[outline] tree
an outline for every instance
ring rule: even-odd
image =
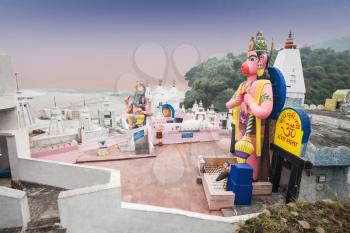
[[[213,104],[216,109],[220,111],[226,111],[224,103],[232,97],[234,89],[242,82],[243,78],[240,72],[240,67],[243,62],[231,53],[230,52],[227,56],[221,59],[215,58],[208,59],[207,61],[196,66],[186,73],[185,77],[191,90],[186,93],[184,104],[186,108],[190,108],[195,101],[202,101],[205,108],[209,108]]]

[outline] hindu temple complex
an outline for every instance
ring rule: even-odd
[[[338,90],[322,105],[316,106],[304,104],[306,90],[300,53],[292,33],[287,38],[283,47],[279,50],[274,64],[269,64],[270,48],[264,34],[259,30],[248,42],[247,57],[240,68],[245,80],[235,89],[235,93],[226,103],[227,112],[216,112],[213,105],[205,109],[202,99],[196,100],[191,108],[186,109],[182,104],[186,93],[178,89],[174,80],[170,86],[164,86],[161,81],[154,87],[140,80],[136,83],[134,92],[118,96],[105,94],[71,93],[50,93],[18,89],[10,56],[0,54],[0,228],[10,232],[69,232],[73,233],[124,232],[232,232],[239,222],[260,215],[264,205],[302,200],[313,201],[322,199],[348,197],[350,192],[350,106],[350,89]],[[60,97],[75,101],[60,101]]]

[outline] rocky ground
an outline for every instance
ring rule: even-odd
[[[236,232],[244,233],[248,233],[252,232],[259,233],[271,232],[276,233],[288,233],[307,232],[324,233],[328,232],[337,233],[343,233],[350,232],[350,199],[346,199],[342,200],[328,200],[318,201],[314,203],[306,202],[302,202],[290,203],[286,205],[282,204],[278,204],[266,207],[262,214],[255,218],[248,220],[244,223],[240,224],[239,230]]]
[[[64,233],[67,231],[60,226],[60,222],[57,203],[57,199],[58,195],[63,189],[58,188],[49,186],[17,181],[12,181],[12,183],[10,179],[1,179],[1,184],[5,186],[25,191],[27,194],[30,212],[31,220],[25,230],[22,230],[22,228],[0,229],[0,233]]]
[[[229,217],[248,214],[259,213],[263,211],[266,207],[267,206],[273,205],[278,203],[281,204],[285,202],[285,197],[281,194],[273,193],[272,195],[256,196],[253,197],[251,205],[238,205],[234,206],[231,208],[227,208],[221,209],[222,215],[225,217]]]

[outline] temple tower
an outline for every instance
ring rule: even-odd
[[[19,120],[20,127],[26,127],[31,126],[35,124],[35,119],[31,110],[30,104],[29,101],[34,98],[33,97],[33,93],[26,91],[24,92],[20,90],[18,80],[18,72],[14,73],[16,82],[17,90],[16,94],[17,94],[18,105],[17,108]]]
[[[208,115],[208,120],[211,124],[216,125],[216,118],[217,120],[216,114],[214,109],[214,105],[212,104],[208,110],[207,117]]]
[[[80,124],[80,128],[84,128],[84,130],[89,131],[93,130],[93,125],[91,121],[91,118],[90,113],[86,105],[85,98],[84,96],[84,103],[83,107],[80,111],[80,118],[79,120]]]
[[[294,43],[294,39],[291,32],[290,32],[288,37],[285,43],[284,48],[280,49],[275,60],[274,67],[277,67],[282,73],[284,77],[286,82],[287,90],[286,106],[294,106],[301,107],[304,103],[305,95],[305,91],[306,93],[301,59],[300,52],[296,45]]]
[[[35,119],[33,116],[30,106],[29,100],[33,98],[20,92],[17,92],[18,104],[18,111],[20,126],[23,127],[30,126],[35,124]]]
[[[172,86],[170,90],[171,95],[177,96],[175,95],[177,95],[177,91],[176,84],[175,80],[173,80]]]
[[[151,90],[150,85],[149,87],[149,82],[150,81],[146,80],[146,88],[145,97],[148,99],[152,99]]]
[[[48,134],[51,135],[61,135],[64,133],[64,129],[62,119],[62,113],[60,109],[56,106],[56,101],[53,102],[55,102],[55,106],[52,108],[51,109],[51,117],[49,126],[49,130]]]

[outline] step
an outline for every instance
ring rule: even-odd
[[[29,222],[27,228],[32,228],[39,227],[45,225],[50,225],[59,224],[60,222],[60,218],[58,217],[52,217],[48,218],[41,218],[37,220],[33,220]]]
[[[25,232],[23,233],[65,233],[68,231],[64,228],[58,227],[60,228],[45,228],[29,229],[25,230]]]
[[[25,233],[65,233],[66,231],[66,229],[61,227],[59,217],[53,217],[49,218],[41,218],[41,219],[29,222],[27,227],[25,231]]]
[[[22,233],[22,227],[16,227],[14,228],[0,228],[0,233]]]
[[[49,225],[44,225],[33,227],[27,227],[25,231],[25,233],[65,233],[67,232],[66,229],[61,226],[59,225],[61,224],[53,224]]]

